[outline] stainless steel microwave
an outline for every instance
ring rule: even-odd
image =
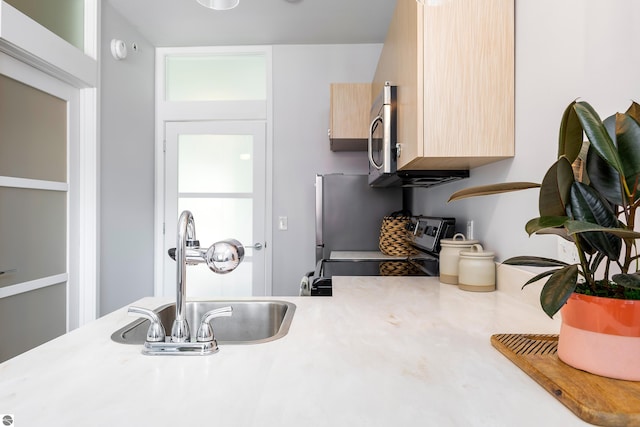
[[[396,94],[397,88],[386,81],[383,89],[374,101],[370,114],[371,121],[369,126],[368,147],[369,169],[369,185],[374,186],[384,186],[385,181],[395,180],[394,174],[397,170],[396,113]]]
[[[371,187],[391,187],[395,186],[412,187],[428,187],[469,177],[469,170],[398,170],[398,155],[399,145],[397,139],[397,94],[398,88],[386,81],[383,88],[376,98],[370,111],[370,121],[368,141],[369,175],[368,182]]]

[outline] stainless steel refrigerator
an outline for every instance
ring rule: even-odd
[[[316,175],[316,262],[322,259],[329,259],[332,251],[377,251],[381,224],[383,217],[403,208],[401,188],[373,188],[368,185],[368,175],[330,174]]]

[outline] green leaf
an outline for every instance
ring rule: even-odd
[[[566,157],[560,157],[548,170],[543,179],[539,195],[539,211],[541,216],[561,216],[566,215],[566,205],[569,198],[570,190],[571,186],[574,181],[574,174],[571,164]]]
[[[594,187],[605,199],[615,205],[622,205],[624,200],[627,198],[623,197],[624,191],[620,182],[620,176],[616,170],[597,154],[596,149],[589,148],[586,160],[586,171],[590,181],[590,185]],[[611,122],[612,133],[615,135],[615,121],[611,118],[606,118],[605,123],[606,127],[609,127],[607,123]]]
[[[638,232],[624,228],[615,228],[605,227],[588,222],[572,220],[568,220],[565,225],[569,235],[575,235],[580,233],[595,232],[601,232],[610,234],[625,239],[640,239],[640,232]]]
[[[629,288],[636,289],[640,289],[640,275],[636,274],[617,274],[612,276],[612,280],[617,284],[624,287]]]
[[[521,289],[523,289],[528,285],[536,282],[555,273],[558,270],[550,270],[545,272],[544,272],[537,275],[530,279],[523,285]]]
[[[565,110],[561,122],[559,140],[558,158],[566,156],[571,165],[577,158],[583,144],[583,131],[579,120],[574,108],[575,100]]]
[[[566,302],[575,289],[577,284],[578,272],[578,265],[570,265],[554,272],[543,287],[540,294],[540,300],[542,308],[549,317],[553,317]]]
[[[594,275],[598,268],[601,263],[606,259],[606,255],[602,252],[598,252],[593,258],[590,265],[588,267],[590,270],[590,275]]]
[[[571,213],[576,220],[599,225],[608,228],[618,228],[619,222],[611,207],[608,202],[601,197],[594,189],[580,182],[574,182],[571,189]],[[617,236],[596,231],[597,232],[581,232],[585,240],[597,250],[606,254],[609,259],[618,259],[622,245],[621,239]]]
[[[591,147],[609,164],[620,173],[623,173],[623,167],[617,151],[611,138],[607,132],[603,122],[591,105],[585,102],[578,102],[573,106],[581,123],[583,129],[589,140]]]
[[[513,182],[511,183],[504,183],[472,187],[458,191],[451,195],[448,201],[449,202],[471,197],[488,195],[499,194],[507,192],[517,191],[525,189],[536,188],[540,187],[540,184],[528,182]]]
[[[516,265],[538,267],[563,267],[569,265],[562,261],[557,260],[548,258],[531,256],[516,256],[503,261],[503,264],[512,265]]]
[[[535,233],[539,233],[543,230],[547,230],[551,228],[564,227],[565,222],[569,220],[568,216],[547,216],[545,217],[540,217],[529,220],[525,226],[525,229],[530,236]],[[553,233],[556,234],[561,234],[559,233]]]
[[[627,182],[627,186],[633,194],[635,193],[634,189],[640,173],[640,124],[630,116],[625,114],[616,114],[615,119],[616,138],[617,148],[623,167],[623,175]]]

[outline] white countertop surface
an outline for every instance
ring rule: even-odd
[[[132,321],[124,308],[0,365],[0,414],[14,414],[16,427],[45,426],[277,426],[559,426],[587,425],[490,345],[490,336],[495,333],[558,333],[559,321],[547,318],[540,309],[508,292],[472,293],[439,283],[436,277],[334,278],[334,297],[284,297],[298,306],[288,335],[276,341],[254,345],[221,345],[218,354],[200,357],[142,356],[139,347],[111,342],[110,334]],[[135,304],[153,308],[169,300],[147,297]]]

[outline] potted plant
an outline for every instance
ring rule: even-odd
[[[640,256],[635,241],[640,235],[635,229],[636,212],[640,204],[640,106],[634,102],[625,113],[618,113],[602,121],[595,110],[587,102],[572,102],[566,109],[561,120],[557,159],[545,174],[541,184],[521,182],[481,186],[458,191],[450,197],[450,201],[481,195],[487,195],[539,187],[539,216],[528,221],[525,227],[528,234],[554,234],[575,243],[580,263],[572,264],[544,257],[519,256],[505,260],[505,264],[550,268],[525,283],[523,287],[539,280],[546,280],[540,295],[541,307],[551,317],[562,309],[562,322],[558,346],[558,357],[569,365],[603,376],[636,381],[640,380],[640,365],[637,361],[640,349]]]

